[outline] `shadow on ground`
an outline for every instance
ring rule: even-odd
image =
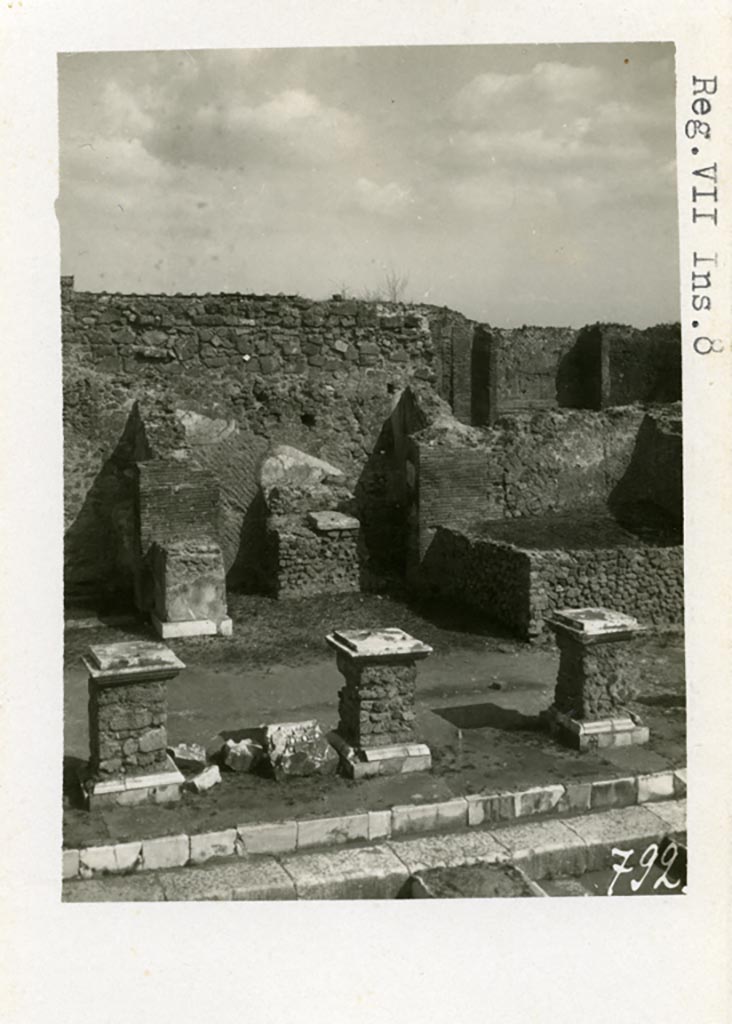
[[[502,707],[492,703],[484,703],[431,709],[439,716],[458,728],[463,729],[472,729],[488,727],[505,731],[525,730],[532,731],[540,729],[540,722],[538,716],[524,714],[518,710]]]

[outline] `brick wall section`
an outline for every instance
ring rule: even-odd
[[[458,448],[415,444],[412,449],[412,462],[415,467],[418,483],[415,495],[417,511],[417,526],[419,533],[419,552],[422,556],[430,543],[434,528],[440,524],[466,525],[484,515],[488,482],[488,466],[485,451],[480,449]]]
[[[138,465],[140,541],[143,553],[155,540],[161,543],[189,539],[216,540],[218,533],[218,508],[219,488],[215,475],[186,462],[149,461]]]

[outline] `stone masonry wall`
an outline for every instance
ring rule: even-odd
[[[89,680],[89,711],[91,770],[100,777],[133,774],[148,774],[167,769],[166,743],[167,703],[165,682],[153,681],[124,685],[100,686]]]
[[[359,517],[369,540],[378,546],[381,534],[369,525],[387,518],[383,511],[382,466],[374,450],[400,390],[415,379],[435,384],[440,367],[429,316],[446,315],[433,307],[388,306],[352,301],[313,302],[299,297],[230,295],[146,296],[81,293],[62,288],[65,395],[66,495],[66,588],[70,596],[131,589],[131,572],[122,573],[116,545],[110,542],[110,522],[123,506],[132,512],[131,462],[187,453],[190,464],[213,472],[221,488],[221,537],[230,586],[257,587],[261,570],[258,560],[264,538],[264,513],[258,498],[256,475],[259,462],[273,443],[291,444],[338,465],[358,482]],[[135,445],[126,440],[134,432]]]
[[[324,593],[358,592],[361,587],[361,566],[362,560],[358,530],[333,530],[319,532],[308,524],[301,515],[270,516],[267,523],[268,583],[270,592],[279,597],[301,597]]]
[[[601,325],[603,349],[603,407],[640,402],[670,403],[681,401],[681,353],[679,325],[659,325],[640,331],[621,325]]]
[[[403,389],[416,383],[436,389],[461,423],[473,423],[475,392],[474,323],[445,308],[340,300],[315,302],[296,296],[210,295],[123,295],[74,292],[72,278],[62,281],[65,477],[65,587],[69,599],[132,594],[134,578],[135,463],[176,458],[211,473],[220,487],[220,537],[229,586],[252,590],[261,588],[266,513],[257,486],[257,467],[272,444],[288,444],[340,466],[352,482],[363,541],[371,563],[384,562],[388,571],[401,572],[415,511],[388,421]],[[486,434],[485,447],[485,513],[494,517],[535,515],[569,502],[592,500],[621,474],[626,455],[622,431],[630,437],[632,412],[595,422],[570,420],[557,411],[540,419],[518,417]],[[571,332],[533,328],[502,332],[492,328],[506,354],[500,379],[511,401],[548,395],[549,361],[559,358]],[[430,475],[429,461],[443,456],[421,451],[418,457]],[[428,508],[430,486],[425,486],[422,499]]]
[[[576,343],[577,331],[570,328],[549,328],[530,326],[513,329],[503,329],[481,325],[476,332],[476,346],[492,350],[492,359],[484,364],[486,373],[492,376],[489,399],[486,410],[480,418],[473,417],[473,423],[490,423],[502,415],[535,409],[554,408],[559,405],[575,407],[580,403],[574,398],[569,380],[564,380],[561,389],[558,383],[558,367]]]
[[[679,546],[666,547],[639,546],[608,549],[569,551],[532,551],[531,556],[529,635],[536,636],[544,631],[543,621],[553,610],[563,607],[606,606],[634,616],[643,624],[657,626],[682,624],[684,608],[683,573],[683,548]]]
[[[548,635],[543,622],[552,611],[562,607],[607,606],[637,617],[642,624],[657,626],[677,625],[683,623],[683,548],[643,545],[585,550],[528,550],[506,543],[472,535],[457,529],[442,527],[437,529],[414,578],[421,593],[482,611],[489,620],[502,624],[526,641]]]
[[[413,436],[411,458],[417,477],[408,518],[412,535],[409,546],[412,557],[423,556],[438,525],[465,527],[481,521],[525,518],[604,507],[628,470],[635,448],[639,427],[645,415],[642,409],[625,408],[598,413],[575,410],[560,410],[506,417],[492,428],[454,431],[439,421]]]
[[[475,608],[486,614],[486,620],[501,624],[524,638],[528,637],[530,624],[530,554],[509,544],[469,536],[457,528],[439,527],[434,533],[420,564],[412,570],[411,581],[421,595],[448,601],[459,606]]]
[[[417,669],[415,663],[400,665],[374,664],[359,665],[337,652],[337,665],[345,680],[345,685],[339,692],[339,734],[355,748],[411,742],[415,740],[415,700]]]

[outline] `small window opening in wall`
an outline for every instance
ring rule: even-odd
[[[303,425],[309,428],[312,428],[316,426],[316,418],[314,414],[308,412],[301,415],[301,421]]]
[[[392,382],[388,382],[390,383],[387,383],[387,393],[389,394],[393,394],[396,392],[397,388],[396,389],[396,384]]]

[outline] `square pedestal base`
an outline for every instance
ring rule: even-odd
[[[424,743],[411,743],[356,749],[352,747],[337,733],[331,733],[328,737],[329,741],[339,754],[341,770],[347,778],[360,779],[383,775],[403,774],[430,770],[432,763],[430,748]]]
[[[86,796],[90,810],[117,805],[124,806],[145,803],[154,803],[159,804],[179,801],[181,794],[181,787],[185,780],[183,775],[176,767],[172,759],[167,757],[168,765],[166,769],[153,774],[128,776],[100,780],[91,777],[87,774],[80,779],[82,790]]]
[[[198,636],[208,636],[219,635],[229,637],[233,635],[233,625],[230,617],[224,618],[218,623],[210,619],[171,621],[162,621],[155,614],[151,612],[151,620],[156,633],[163,639],[169,639]]]
[[[649,741],[649,727],[640,725],[631,718],[626,716],[587,721],[574,719],[553,707],[542,713],[541,717],[543,724],[556,739],[565,745],[581,751],[645,744]]]

